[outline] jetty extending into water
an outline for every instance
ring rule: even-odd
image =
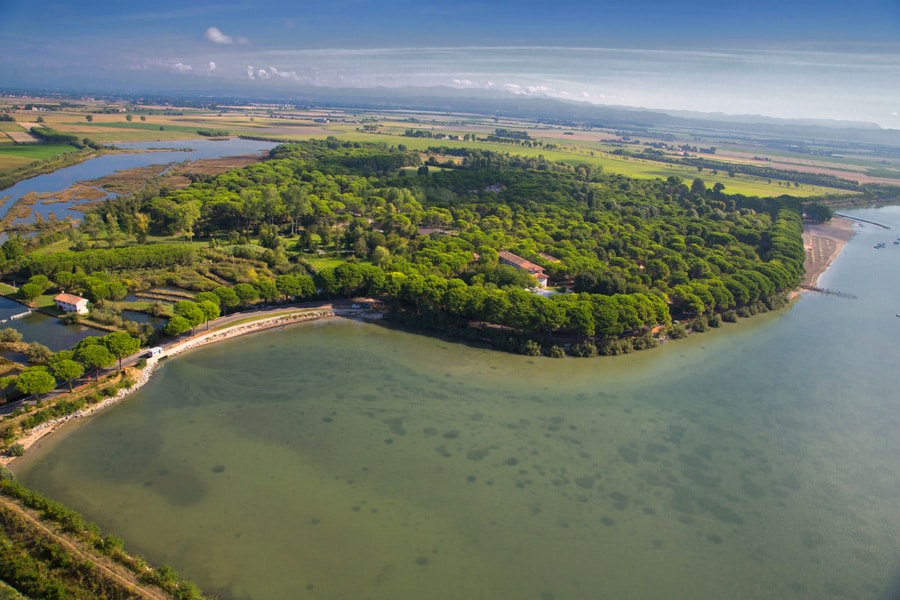
[[[8,323],[8,321],[19,319],[31,314],[33,311],[30,309],[20,313],[15,314],[5,319],[0,320],[0,324]]]
[[[880,223],[856,217],[848,215],[842,213],[834,212],[833,214],[840,217],[858,222],[864,223],[876,226],[885,229],[891,229],[891,227]]]
[[[857,299],[859,298],[855,295],[826,288],[819,287],[810,285],[801,285],[800,287],[805,290],[812,291],[828,295],[844,298],[851,299]]]

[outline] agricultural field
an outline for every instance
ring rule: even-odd
[[[210,109],[94,102],[72,103],[39,113],[45,126],[102,144],[160,140],[173,141],[204,138],[199,132],[226,132],[232,136],[244,135],[288,142],[333,137],[346,141],[382,143],[420,151],[425,160],[431,147],[468,148],[507,153],[574,165],[583,164],[640,179],[677,177],[689,181],[699,177],[709,185],[722,184],[729,193],[763,196],[791,195],[796,196],[849,195],[845,189],[740,173],[742,165],[829,176],[867,183],[900,184],[900,160],[886,160],[869,155],[824,151],[821,156],[740,141],[730,132],[702,131],[703,142],[697,142],[693,131],[624,131],[545,124],[522,119],[452,114],[410,110],[385,111],[330,109],[306,109],[250,105],[220,106]],[[718,146],[718,153],[707,157],[725,165],[734,164],[736,172],[728,173],[726,169],[703,169],[680,163],[681,153],[672,150],[681,144]],[[38,156],[2,144],[4,136],[0,139],[0,170],[6,170],[64,151],[58,147]],[[526,132],[528,144],[510,143],[488,139],[500,127]],[[0,132],[11,128],[17,132],[37,118],[34,112],[15,112],[18,123],[0,122]],[[640,154],[648,148],[665,148],[661,161]],[[408,137],[403,134],[411,129],[428,132],[432,137]]]
[[[73,146],[65,144],[17,144],[15,145],[0,145],[0,171],[4,171],[18,168],[39,160],[45,160],[61,154],[78,151]]]

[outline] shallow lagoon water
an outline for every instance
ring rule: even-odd
[[[148,386],[130,400],[45,442],[14,467],[25,483],[74,506],[156,562],[165,562],[223,599],[268,598],[693,598],[871,598],[880,596],[900,569],[900,446],[897,378],[900,300],[899,247],[873,250],[874,242],[894,240],[900,229],[900,209],[869,211],[866,217],[893,225],[891,232],[864,226],[820,284],[858,295],[858,301],[808,294],[789,309],[630,356],[596,360],[540,359],[508,355],[357,322],[322,322],[241,338],[167,361]]]
[[[127,153],[103,155],[83,162],[32,178],[23,180],[10,187],[0,191],[0,198],[10,196],[0,207],[0,217],[5,216],[12,206],[28,193],[60,192],[77,182],[97,179],[118,171],[184,161],[247,154],[258,154],[274,147],[275,143],[234,138],[226,140],[183,140],[127,143],[117,144],[119,148],[139,150],[154,149],[158,150],[169,149],[173,150],[147,153]],[[41,214],[46,220],[52,212],[58,220],[68,217],[79,219],[84,215],[71,207],[79,203],[39,202],[32,207],[33,212]],[[32,223],[35,217],[30,216],[25,219],[17,219],[15,223]]]

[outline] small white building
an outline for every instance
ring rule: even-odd
[[[54,299],[56,305],[59,310],[67,313],[88,314],[88,300],[79,296],[66,293],[59,293]]]
[[[499,262],[526,271],[536,279],[540,287],[546,287],[549,282],[549,278],[544,272],[544,268],[531,262],[508,251],[499,251]]]

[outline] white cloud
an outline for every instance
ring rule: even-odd
[[[216,63],[213,61],[209,61],[207,70],[210,71],[210,72],[215,70],[216,68]]]
[[[218,44],[230,44],[234,43],[234,39],[230,36],[226,35],[216,27],[209,27],[203,36],[208,40]]]
[[[269,74],[266,70],[261,68],[261,69],[257,70],[257,71],[256,75],[261,79],[269,79],[270,75]]]
[[[181,62],[179,62],[174,65],[175,70],[182,72],[185,72],[193,70],[192,66],[190,64],[186,64]]]
[[[208,28],[204,34],[205,38],[213,43],[226,45],[233,44],[249,45],[250,41],[245,37],[241,37],[235,38],[224,33],[216,27],[213,26]]]
[[[273,76],[283,78],[281,79],[299,80],[300,78],[295,71],[286,71],[280,70],[273,66],[270,66],[268,72]]]
[[[247,69],[247,75],[249,79],[254,80],[255,78],[254,71],[254,67],[252,66],[248,66]]]

